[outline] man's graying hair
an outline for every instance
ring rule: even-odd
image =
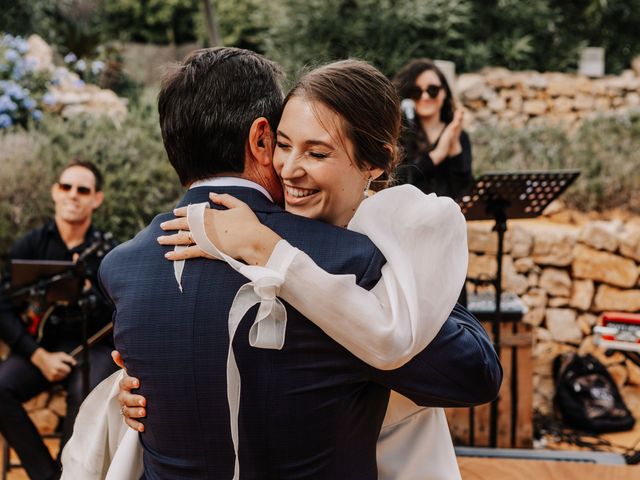
[[[243,173],[244,168],[245,148],[250,128],[255,119],[265,116],[274,132],[280,119],[283,95],[279,82],[282,77],[281,69],[273,62],[253,52],[235,48],[218,47],[194,51],[164,75],[158,101],[162,137],[170,161],[184,185],[225,172]]]

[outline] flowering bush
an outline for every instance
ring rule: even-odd
[[[42,116],[42,111],[40,107],[50,79],[47,72],[35,70],[36,62],[26,56],[28,52],[28,44],[23,38],[5,34],[0,37],[0,130],[16,124],[26,126],[30,120],[39,121]]]
[[[64,57],[65,66],[70,71],[78,75],[81,82],[96,84],[102,88],[112,90],[117,94],[135,101],[142,91],[142,84],[137,83],[124,72],[124,59],[120,49],[112,44],[105,44],[99,46],[95,49],[92,58],[86,57],[80,58],[75,53],[71,52],[67,53]]]
[[[99,84],[101,75],[105,67],[105,62],[98,59],[92,61],[81,58],[80,59],[72,52],[71,52],[64,56],[64,61],[68,69],[76,73],[83,81],[88,83]]]

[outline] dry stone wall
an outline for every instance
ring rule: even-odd
[[[471,128],[476,121],[492,121],[502,125],[521,127],[531,122],[549,122],[570,128],[576,125],[583,119],[599,115],[640,108],[640,59],[634,63],[634,69],[625,70],[620,76],[611,76],[595,79],[575,74],[553,73],[542,73],[534,71],[513,72],[503,68],[487,68],[478,73],[463,74],[458,77],[456,85],[457,95],[467,111],[465,118]]]
[[[503,265],[503,283],[505,291],[518,294],[529,309],[522,321],[532,325],[535,331],[533,388],[534,394],[534,408],[544,413],[551,412],[554,389],[551,371],[552,360],[559,354],[568,351],[593,354],[605,364],[621,389],[624,398],[636,417],[640,419],[640,369],[619,353],[607,358],[602,350],[594,345],[592,330],[604,311],[640,312],[640,217],[620,216],[616,218],[597,219],[578,213],[550,208],[550,214],[538,220],[510,221],[505,238],[505,255]],[[474,279],[495,275],[497,238],[490,222],[469,222],[468,227],[470,256],[468,277]]]

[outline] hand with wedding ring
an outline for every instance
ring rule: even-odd
[[[139,432],[144,432],[144,424],[134,419],[146,417],[146,400],[143,396],[131,393],[133,389],[139,388],[140,383],[138,379],[128,375],[121,357],[118,351],[113,351],[112,356],[113,360],[119,367],[124,369],[124,375],[119,384],[119,389],[118,400],[121,406],[120,412],[122,415],[126,424],[131,428]]]
[[[210,200],[214,203],[227,208],[225,210],[205,209],[204,224],[207,237],[219,250],[232,257],[251,265],[265,265],[281,237],[260,222],[256,215],[246,203],[228,194],[220,194],[210,193]],[[160,226],[165,231],[179,231],[178,233],[158,237],[158,244],[171,246],[179,245],[188,247],[182,250],[169,252],[164,256],[170,260],[183,260],[201,257],[212,258],[193,243],[187,219],[187,206],[173,210],[177,218],[164,222]]]

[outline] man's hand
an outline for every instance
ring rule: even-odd
[[[48,381],[54,383],[62,380],[70,374],[73,366],[77,364],[76,360],[65,352],[49,352],[41,347],[34,351],[30,360],[42,373]]]
[[[119,383],[120,390],[118,396],[118,400],[121,405],[121,412],[123,415],[125,423],[131,428],[139,432],[144,432],[144,425],[140,422],[133,419],[138,418],[142,418],[146,416],[146,399],[142,396],[131,393],[131,390],[139,387],[139,382],[137,378],[131,377],[126,373],[126,368],[118,350],[112,351],[112,358],[117,365],[125,370],[123,379]]]

